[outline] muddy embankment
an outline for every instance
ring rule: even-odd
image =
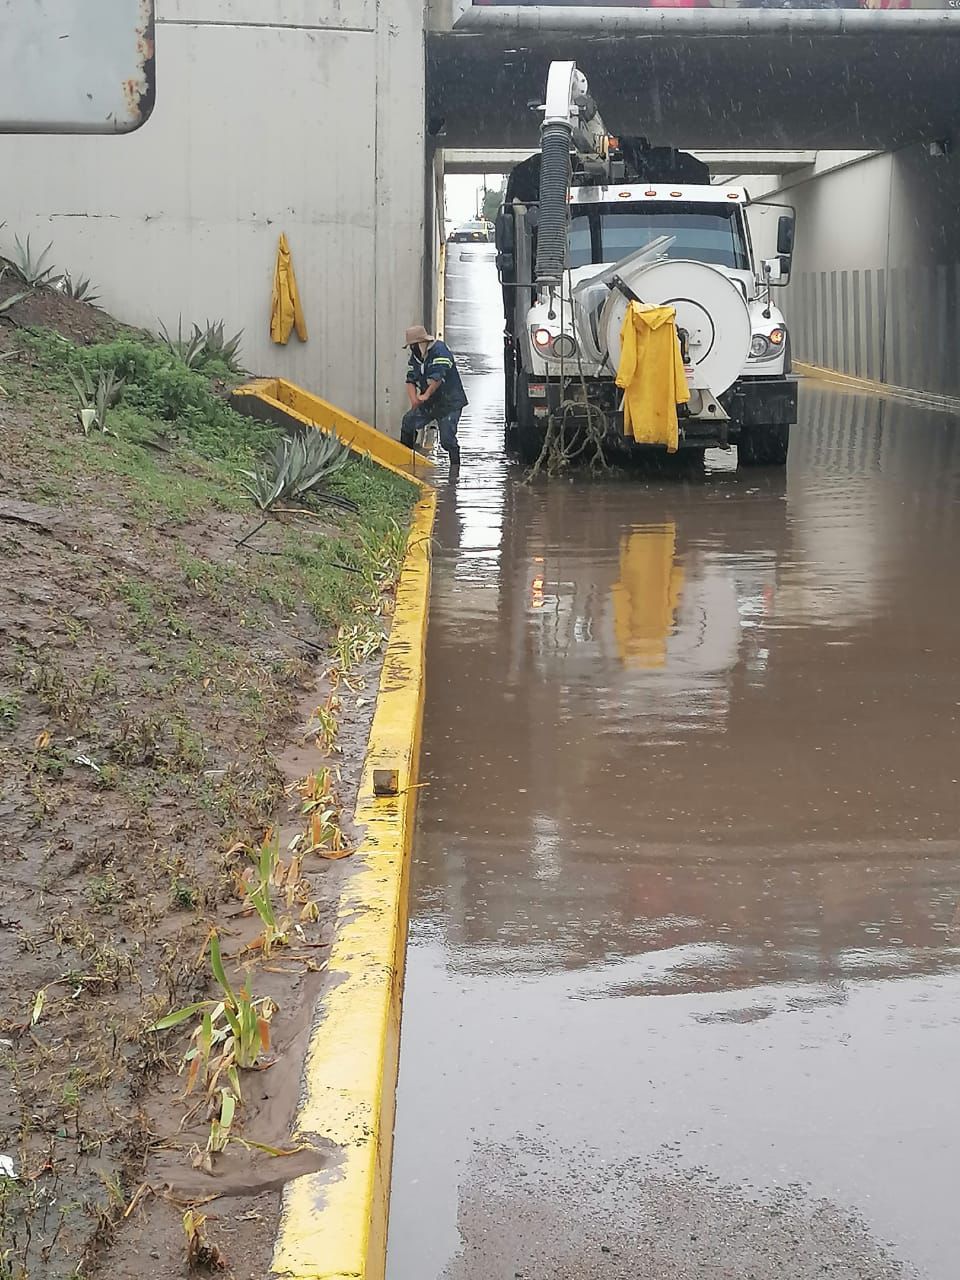
[[[302,1054],[323,977],[333,909],[350,876],[352,808],[414,486],[368,462],[352,461],[328,485],[336,500],[292,504],[261,522],[241,475],[274,440],[274,431],[230,411],[223,397],[236,376],[225,364],[192,369],[148,337],[122,330],[93,308],[43,293],[7,313],[0,335],[0,816],[0,1277],[183,1277],[192,1222],[194,1262],[217,1264],[240,1280],[267,1272],[283,1182],[326,1159],[323,1150],[289,1145]],[[77,379],[114,367],[125,381],[105,432],[79,426]],[[151,1028],[194,1003],[200,1005],[168,1030]]]

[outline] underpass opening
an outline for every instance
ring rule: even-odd
[[[463,20],[468,29],[435,30],[428,36],[427,99],[443,166],[458,175],[473,165],[506,173],[538,148],[539,105],[551,61],[570,57],[583,69],[612,132],[642,135],[655,145],[679,148],[706,161],[713,181],[741,183],[753,197],[797,206],[797,244],[790,281],[779,293],[796,361],[913,393],[950,399],[960,396],[960,370],[952,358],[951,336],[960,324],[960,247],[953,213],[960,202],[960,157],[954,144],[960,113],[952,89],[960,16],[923,9],[886,15],[843,10],[848,19],[867,18],[870,25],[861,30],[812,31],[790,18],[782,30],[766,30],[751,11],[738,35],[732,34],[730,9],[719,14],[727,23],[717,30],[679,23],[669,36],[628,29],[641,10],[604,10],[591,27],[588,7],[539,9],[539,26],[472,23],[471,14],[496,18],[500,8],[474,6]],[[575,13],[584,21],[575,33],[569,16]]]

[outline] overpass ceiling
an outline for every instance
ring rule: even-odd
[[[852,35],[779,33],[594,36],[580,34],[438,33],[428,37],[428,125],[432,133],[442,124],[441,144],[446,148],[532,148],[537,145],[539,117],[527,104],[542,101],[548,65],[554,59],[574,59],[585,74],[610,131],[644,135],[653,143],[695,149],[885,149],[913,142],[951,137],[960,122],[957,64],[960,42],[940,31],[927,34],[893,30]]]
[[[817,151],[801,150],[760,151],[745,149],[733,150],[695,150],[693,154],[709,166],[712,174],[759,174],[763,175],[791,173],[811,166],[817,159]],[[533,153],[531,148],[514,150],[494,149],[443,150],[444,170],[445,174],[507,174],[520,162]]]

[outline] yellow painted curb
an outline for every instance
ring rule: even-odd
[[[355,820],[366,833],[353,859],[355,869],[339,911],[336,934],[329,960],[329,982],[306,1054],[302,1097],[296,1123],[297,1137],[326,1139],[340,1149],[333,1168],[297,1178],[287,1185],[271,1274],[297,1280],[383,1280],[385,1267],[395,1094],[398,1066],[401,999],[407,934],[409,865],[413,834],[424,685],[424,657],[430,581],[430,551],[436,496],[429,488],[415,507],[358,798]],[[396,795],[374,795],[374,770],[395,775]]]
[[[236,389],[232,394],[236,398],[253,397],[295,421],[321,430],[332,431],[355,452],[370,457],[388,469],[417,480],[416,469],[429,471],[435,464],[429,459],[413,451],[393,438],[317,396],[283,379],[257,379]]]
[[[845,388],[849,390],[918,404],[937,409],[954,412],[960,411],[960,398],[912,389],[843,373],[809,363],[794,360],[793,365],[794,370],[806,377]]]

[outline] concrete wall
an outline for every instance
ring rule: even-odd
[[[845,373],[944,395],[960,395],[960,364],[957,360],[955,336],[960,322],[960,229],[956,218],[960,197],[960,160],[955,156],[931,157],[925,147],[916,146],[891,153],[872,156],[821,175],[791,182],[776,196],[796,205],[799,218],[792,284],[782,293],[796,358]]]
[[[56,265],[93,278],[105,308],[121,319],[146,328],[223,318],[229,330],[244,329],[243,357],[249,368],[302,383],[360,417],[395,431],[404,404],[402,330],[421,316],[424,248],[424,0],[251,0],[158,0],[156,109],[146,127],[126,138],[0,137],[4,183],[0,251],[29,232],[35,247],[52,239]],[[287,233],[306,315],[309,341],[275,347],[268,336],[272,275],[278,235]]]

